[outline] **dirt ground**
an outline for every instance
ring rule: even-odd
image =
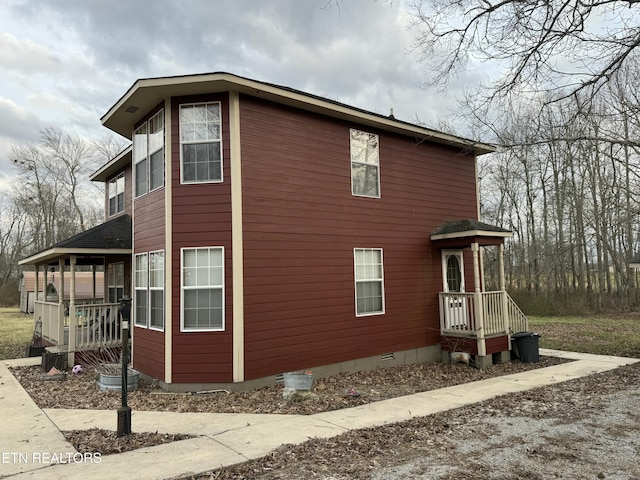
[[[327,480],[458,479],[549,479],[640,479],[640,365],[636,364],[609,372],[526,392],[504,396],[478,404],[389,426],[348,432],[332,439],[309,441],[301,445],[285,445],[267,457],[202,475],[197,479],[320,479]],[[231,393],[166,395],[148,384],[128,396],[133,410],[154,410],[308,414],[481,379],[554,364],[558,359],[544,358],[540,364],[512,363],[496,366],[486,371],[444,364],[414,365],[314,380],[314,390],[319,396],[319,400],[292,403],[282,400],[282,385],[241,393]],[[41,372],[36,368],[14,369],[16,376],[40,406],[48,408],[118,408],[120,394],[98,392],[91,375],[69,376],[62,382],[43,382],[37,378]],[[152,433],[139,433],[126,440],[127,446],[99,431],[92,430],[83,432],[69,432],[70,439],[78,450],[119,452],[181,438],[152,438]],[[346,395],[352,387],[360,396]]]
[[[197,477],[201,479],[257,479],[261,480],[292,479],[351,480],[459,479],[474,480],[496,479],[505,480],[588,479],[625,480],[640,479],[640,363],[605,373],[516,394],[506,395],[478,404],[389,426],[348,432],[330,440],[313,440],[297,446],[284,446],[268,457]]]

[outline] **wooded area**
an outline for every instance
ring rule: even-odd
[[[15,180],[9,190],[0,192],[0,306],[13,306],[18,305],[19,259],[40,251],[95,225],[104,220],[104,191],[102,185],[91,184],[88,179],[90,174],[117,154],[124,147],[124,142],[109,135],[92,140],[71,136],[58,129],[50,128],[42,131],[39,142],[14,146],[9,160],[16,169]]]

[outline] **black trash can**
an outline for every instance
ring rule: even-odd
[[[535,363],[539,362],[539,336],[537,333],[529,332],[520,332],[512,335],[512,339],[515,340],[516,354],[521,361],[527,363]]]

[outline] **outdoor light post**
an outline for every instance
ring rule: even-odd
[[[117,432],[118,437],[131,434],[131,408],[127,405],[128,365],[129,360],[128,349],[129,325],[131,310],[131,299],[125,295],[120,302],[119,313],[121,317],[122,327],[122,351],[121,355],[122,361],[122,375],[121,392],[122,404],[117,413],[118,417]]]

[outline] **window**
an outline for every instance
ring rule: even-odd
[[[109,199],[109,215],[111,216],[124,211],[125,193],[125,180],[124,173],[122,173],[109,181],[108,189]]]
[[[143,327],[149,327],[153,329],[164,330],[164,251],[156,251],[148,253],[138,254],[135,257],[135,325]]]
[[[107,277],[108,279],[108,303],[117,303],[124,297],[124,265],[123,261],[118,263],[113,263],[108,265]]]
[[[150,328],[164,330],[164,251],[158,251],[149,253],[149,294],[150,316]]]
[[[148,257],[147,253],[135,254],[135,320],[134,318],[135,325],[146,327],[147,325],[147,301],[148,279]]]
[[[380,192],[378,135],[362,132],[351,128],[350,133],[350,141],[352,184],[352,195],[380,198]]]
[[[192,104],[180,105],[180,112],[181,171],[183,183],[221,182],[222,176],[221,113],[221,107],[219,102],[212,103]]]
[[[356,316],[360,316],[371,315],[384,313],[384,287],[383,272],[382,249],[361,249],[355,248],[354,253],[355,277]]]
[[[224,249],[220,247],[212,247],[208,248],[191,248],[182,250],[182,315],[181,322],[183,331],[217,331],[224,330]]]
[[[133,159],[135,178],[135,196],[138,197],[163,186],[164,184],[164,111],[162,110],[134,131]]]

